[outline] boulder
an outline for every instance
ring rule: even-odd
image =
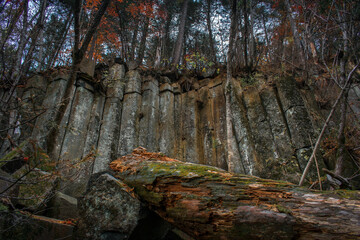
[[[72,238],[74,226],[68,222],[63,221],[56,219],[35,215],[30,215],[25,213],[20,213],[4,210],[0,212],[0,239],[24,240],[22,239],[41,240],[56,239],[71,240]],[[1,211],[2,209],[0,204]]]
[[[77,232],[77,239],[128,239],[141,217],[140,210],[141,208],[140,201],[135,198],[131,190],[124,183],[107,173],[99,173],[93,175],[90,179],[86,193],[79,200],[78,206],[80,215],[79,228]]]

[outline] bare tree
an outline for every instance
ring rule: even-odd
[[[180,21],[178,34],[177,37],[177,42],[176,40],[174,52],[171,64],[172,64],[172,70],[175,70],[180,61],[182,50],[183,52],[183,47],[185,31],[186,19],[187,19],[188,5],[189,0],[184,0],[182,9],[181,13],[181,17]]]
[[[214,42],[212,30],[211,25],[211,15],[210,17],[211,9],[211,0],[207,0],[206,18],[207,27],[209,35],[210,53],[211,59],[215,64],[217,61],[216,56],[216,52]]]
[[[80,67],[80,64],[84,57],[92,38],[95,33],[106,10],[111,1],[112,0],[104,0],[101,4],[84,38],[84,40],[80,49],[80,13],[82,6],[82,0],[76,0],[74,10],[74,26],[75,34],[73,56],[72,69],[66,87],[65,92],[62,98],[62,103],[55,117],[55,124],[60,125],[61,122],[64,116],[65,111],[70,101],[71,89],[75,82],[77,77],[77,73]],[[54,127],[49,134],[48,149],[49,154],[54,150],[54,146],[55,142],[53,139],[59,131],[58,127]]]

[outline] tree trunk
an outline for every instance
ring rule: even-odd
[[[207,6],[206,19],[209,36],[210,51],[211,59],[214,63],[217,63],[215,47],[213,37],[211,25],[211,15],[210,17],[211,9],[211,0],[207,0]]]
[[[11,19],[9,27],[6,30],[4,35],[2,36],[1,37],[0,45],[1,49],[2,52],[4,47],[4,46],[7,40],[12,33],[20,17],[24,10],[25,4],[27,5],[28,4],[28,0],[24,0],[20,5],[12,19]]]
[[[22,66],[21,69],[19,69],[18,73],[14,79],[10,79],[12,80],[12,85],[7,99],[6,100],[6,104],[8,104],[20,80],[22,75],[28,72],[29,68],[30,68],[31,62],[32,57],[40,31],[42,31],[45,15],[45,13],[47,5],[47,0],[43,0],[41,3],[41,6],[39,10],[40,14],[39,18],[34,28],[34,32],[32,33],[35,34],[31,36],[32,40],[29,50],[26,56]]]
[[[178,65],[180,60],[182,49],[184,38],[185,28],[187,15],[188,5],[188,1],[190,0],[184,0],[184,1],[182,9],[180,22],[178,34],[176,43],[175,44],[175,48],[173,57],[172,62],[172,69],[173,71],[177,69],[177,65]]]
[[[138,29],[139,21],[135,19],[133,20],[136,21],[134,25],[135,25],[134,28],[136,29],[134,29],[131,43],[130,50],[129,60],[132,61],[135,59],[135,51],[137,43]]]
[[[119,35],[120,33],[121,47],[122,48],[121,55],[122,59],[127,61],[131,60],[128,54],[132,51],[129,51],[128,40],[125,33],[126,32],[126,28],[124,25],[123,15],[117,6],[117,12],[119,23],[120,31]],[[131,47],[135,48],[135,46],[131,46]],[[135,52],[135,49],[134,50]]]
[[[360,201],[347,199],[336,196],[336,192],[322,193],[312,192],[289,183],[259,178],[254,176],[238,175],[227,172],[218,168],[183,162],[168,158],[160,154],[147,152],[142,148],[137,148],[131,154],[114,161],[110,164],[110,168],[115,171],[115,176],[134,190],[129,190],[129,194],[135,195],[161,217],[196,239],[356,239],[360,233]]]
[[[172,19],[172,11],[169,10],[169,8],[167,8],[167,17],[165,26],[164,30],[164,34],[163,39],[162,38],[163,44],[161,54],[161,61],[164,61],[166,67],[169,63],[170,53],[169,55],[170,41],[169,42],[170,37],[170,27]]]
[[[347,22],[348,19],[346,18],[344,13],[340,13],[340,9],[337,9],[338,16],[342,32],[343,42],[343,55],[340,59],[340,79],[339,83],[342,88],[345,88],[344,94],[340,104],[340,121],[337,139],[338,143],[337,160],[336,158],[335,174],[342,176],[344,168],[346,153],[346,145],[345,147],[346,140],[346,136],[345,132],[347,112],[347,103],[348,93],[352,85],[347,86],[345,85],[346,81],[346,67],[348,59],[349,53],[348,40],[350,36],[349,29]],[[346,3],[342,3],[344,4],[344,10],[346,10]]]
[[[249,60],[249,66],[251,70],[253,68],[256,57],[255,56],[255,44],[254,27],[254,10],[252,4],[253,4],[252,0],[249,1],[250,13],[250,31],[249,54],[250,55]]]
[[[243,5],[244,23],[244,38],[243,42],[244,44],[243,48],[244,54],[245,65],[245,69],[248,70],[249,66],[248,59],[248,35],[249,37],[248,28],[248,23],[247,6],[247,0],[245,0],[243,1]]]
[[[150,21],[149,17],[145,16],[145,20],[142,33],[139,49],[139,52],[137,62],[140,65],[142,65],[143,60],[145,53],[146,45],[146,41],[148,32],[149,22]]]
[[[48,63],[48,68],[52,68],[55,64],[58,57],[60,51],[64,43],[70,27],[71,26],[72,18],[73,14],[70,12],[64,26],[64,28],[62,32],[62,34],[59,40],[57,41],[56,46],[54,53],[50,59]]]
[[[23,22],[22,27],[20,40],[18,49],[16,55],[15,61],[15,65],[11,75],[11,79],[16,79],[17,76],[21,74],[20,72],[22,56],[27,42],[26,39],[27,39],[26,35],[28,26],[28,1],[25,1],[24,6]]]
[[[296,24],[292,16],[292,12],[291,7],[289,0],[285,0],[285,4],[288,18],[290,23],[291,30],[293,34],[296,49],[300,57],[301,64],[305,66],[306,62],[305,61],[304,51],[297,28]]]
[[[270,42],[269,39],[266,25],[265,20],[265,16],[263,13],[262,17],[262,21],[265,37],[266,45],[266,49],[265,56],[267,60],[271,60],[268,57],[269,50],[270,46]]]
[[[26,74],[29,70],[31,65],[31,60],[33,56],[33,53],[38,42],[39,38],[39,37],[43,31],[44,26],[45,16],[47,5],[47,0],[42,0],[41,2],[41,6],[39,11],[40,13],[40,15],[35,27],[34,28],[34,35],[30,37],[32,39],[30,47],[28,52],[26,56],[24,61],[22,70],[22,74]],[[38,64],[40,63],[39,61]]]

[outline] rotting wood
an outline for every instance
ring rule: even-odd
[[[125,182],[129,187],[134,188],[134,192],[140,200],[148,204],[150,208],[172,224],[196,239],[360,239],[360,201],[340,197],[332,192],[313,192],[290,183],[259,178],[252,176],[233,174],[217,168],[196,164],[186,163],[166,157],[160,153],[149,153],[143,148],[137,148],[130,154],[114,161],[109,165],[116,173],[116,177]],[[345,194],[351,195],[358,199],[359,192],[345,192]]]

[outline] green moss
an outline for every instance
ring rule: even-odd
[[[55,176],[47,175],[37,171],[33,171],[26,175],[29,169],[23,168],[14,175],[16,179],[21,177],[21,176],[25,175],[27,176],[21,179],[32,183],[33,184],[21,184],[19,190],[19,198],[20,198],[19,202],[24,205],[35,208],[39,206],[48,196],[54,185]]]
[[[20,146],[16,148],[11,151],[2,158],[0,160],[0,167],[5,164],[9,161],[10,161],[14,158],[20,155],[20,154],[24,149],[25,145],[29,142],[25,141],[23,142],[19,145]]]
[[[255,76],[250,75],[248,76],[247,76],[243,78],[241,78],[241,86],[243,87],[256,86],[258,83],[258,81]]]
[[[0,212],[7,211],[8,209],[8,207],[7,206],[2,204],[1,202],[0,204]]]
[[[292,215],[292,211],[289,209],[281,205],[277,204],[276,206],[277,210],[281,213],[285,213],[291,215]]]
[[[333,191],[333,193],[342,198],[344,198],[354,200],[360,200],[360,191],[350,190],[335,190],[337,191]]]

